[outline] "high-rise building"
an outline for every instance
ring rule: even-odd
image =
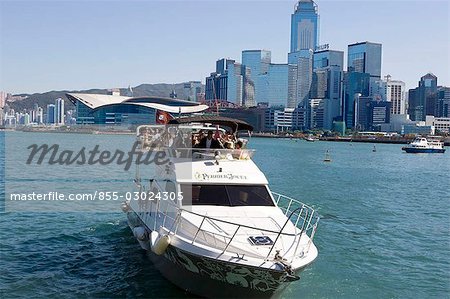
[[[287,108],[294,108],[300,106],[307,105],[309,98],[311,88],[312,80],[313,50],[303,50],[293,53],[289,53],[288,88],[288,95]]]
[[[227,80],[228,78],[227,87],[227,101],[235,104],[239,106],[243,106],[244,102],[244,75],[242,74],[242,70],[243,66],[239,63],[233,62],[228,63],[227,70],[227,75],[228,73]]]
[[[247,107],[255,107],[257,106],[255,98],[255,84],[253,80],[251,78],[251,69],[243,65],[241,69],[242,70],[243,80],[243,91],[244,89],[243,98],[243,102],[242,106]]]
[[[206,80],[205,96],[206,100],[217,100],[230,102],[239,106],[250,107],[256,106],[255,97],[255,85],[251,77],[251,72],[250,68],[246,66],[229,59],[222,59],[217,61],[216,66],[216,72],[211,74]]]
[[[308,103],[306,114],[307,118],[306,123],[308,129],[322,129],[324,126],[324,106],[325,102],[324,99],[310,99]]]
[[[339,66],[341,70],[343,70],[344,62],[343,63],[344,52],[342,51],[331,50],[327,49],[328,50],[323,50],[314,52],[313,57],[313,70],[318,69],[325,68],[331,66]]]
[[[437,112],[437,117],[446,117],[446,118],[450,117],[450,87],[440,87],[439,89],[438,87]]]
[[[227,67],[230,63],[234,63],[236,61],[229,59],[224,59],[217,60],[216,65],[216,71],[210,74],[210,76],[206,78],[205,97],[206,100],[227,100],[228,80],[228,72]]]
[[[295,11],[291,16],[291,42],[290,51],[288,55],[288,92],[287,107],[292,108],[309,105],[308,104],[312,80],[313,54],[319,43],[319,21],[318,8],[315,2],[311,0],[299,0],[295,7]]]
[[[367,42],[362,42],[348,45],[348,53],[347,68],[348,72],[353,72],[366,73],[370,74],[370,78],[371,82],[382,79],[381,78],[382,52],[382,45],[378,43],[374,43],[365,41]]]
[[[0,109],[4,107],[6,103],[7,93],[3,91],[0,91]]]
[[[269,64],[271,63],[271,51],[265,50],[243,50],[242,53],[242,64],[250,68],[251,72],[253,77],[258,75],[267,73],[269,68]]]
[[[344,52],[326,49],[327,50],[316,51],[313,55],[313,62],[312,83],[310,95],[311,99],[324,99],[320,104],[321,109],[323,109],[323,128],[328,130],[332,129],[333,121],[338,120],[341,113],[340,105],[341,101],[341,83],[343,67],[343,60]]]
[[[260,76],[260,85],[257,87],[260,88],[260,98],[261,100],[257,103],[267,102],[269,106],[285,106],[287,102],[288,90],[288,64],[269,64],[268,73]]]
[[[382,131],[382,125],[389,124],[390,120],[391,102],[383,101],[371,100],[368,107],[369,125],[369,130]]]
[[[42,124],[44,123],[43,114],[44,116],[43,109],[44,108],[38,107],[36,115],[36,120],[34,121],[38,124]]]
[[[46,123],[49,124],[55,124],[55,117],[56,119],[55,110],[55,106],[54,104],[50,104],[48,105],[47,106],[47,119]]]
[[[296,52],[302,50],[315,50],[319,43],[319,21],[318,8],[315,2],[311,0],[299,0],[295,7],[295,12],[291,16],[291,40],[290,51],[291,53]]]
[[[184,84],[184,93],[185,99],[191,101],[195,102],[199,102],[198,97],[198,93],[199,95],[202,91],[202,85],[200,81],[190,81],[185,83]]]
[[[55,101],[55,124],[59,124],[60,125],[64,124],[64,118],[65,114],[64,109],[64,100],[61,98],[57,98]]]
[[[437,77],[431,73],[429,73],[421,77],[417,88],[409,90],[409,95],[408,99],[409,109],[408,111],[410,115],[411,120],[418,121],[424,121],[427,114],[428,115],[435,115],[437,111],[436,112],[437,100]]]
[[[380,100],[391,102],[391,114],[406,114],[405,82],[396,80],[391,80],[391,76],[387,75],[384,80],[379,80],[374,82],[370,87],[370,95],[375,99],[382,99]]]
[[[357,114],[354,113],[358,111],[359,98],[369,96],[369,92],[370,74],[366,73],[354,72],[344,72],[343,80],[342,103],[342,116],[345,123],[346,128],[351,128],[355,127],[355,116],[357,120]]]
[[[264,102],[263,98],[265,94],[263,88],[263,75],[267,74],[269,70],[269,66],[271,62],[271,52],[266,50],[243,50],[242,53],[242,64],[250,69],[250,77],[254,84],[255,88],[255,102]]]

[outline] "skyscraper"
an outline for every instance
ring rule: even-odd
[[[403,81],[391,80],[391,76],[387,75],[384,80],[375,81],[375,83],[371,85],[370,90],[370,95],[375,99],[382,99],[380,100],[391,102],[391,114],[406,114],[405,86],[405,84]]]
[[[345,72],[343,78],[343,89],[342,112],[342,116],[345,123],[346,128],[353,128],[355,125],[355,116],[357,119],[356,111],[358,111],[359,98],[369,96],[369,92],[370,74],[366,73],[354,72]]]
[[[295,12],[291,16],[291,42],[290,51],[291,53],[296,52],[302,50],[315,50],[319,43],[319,21],[318,8],[315,2],[311,0],[299,0],[295,7]]]
[[[437,92],[437,78],[433,73],[429,73],[421,77],[417,88],[409,90],[409,97],[408,101],[409,105],[409,112],[411,120],[420,121],[425,120],[426,115],[435,115],[436,110]]]
[[[428,73],[423,76],[419,82],[419,95],[420,105],[423,105],[423,110],[425,115],[423,115],[421,120],[425,120],[426,115],[436,115],[437,88],[437,78],[433,73]]]
[[[216,61],[216,71],[210,74],[210,76],[206,78],[205,97],[206,100],[227,100],[228,80],[228,72],[227,68],[230,63],[234,63],[234,60],[224,58]]]
[[[243,50],[242,53],[242,64],[250,69],[250,79],[253,81],[255,90],[255,102],[263,102],[264,93],[263,88],[263,78],[260,76],[267,74],[269,70],[269,65],[271,62],[271,52],[266,50]]]
[[[310,123],[317,126],[322,123],[324,129],[328,130],[332,129],[333,121],[340,119],[341,111],[341,82],[343,67],[343,57],[344,53],[341,51],[325,50],[321,51],[315,52],[313,56],[313,70],[312,74],[311,99],[322,99],[321,103],[317,106],[317,102],[310,102],[311,107],[318,107],[322,110],[323,122],[312,122]],[[315,111],[314,114],[319,115]],[[307,110],[311,112],[314,110]]]
[[[307,104],[307,100],[309,99],[312,81],[312,66],[313,62],[312,58],[313,52],[312,50],[303,50],[293,53],[289,53],[290,63],[289,61],[288,80],[288,91],[287,108],[295,108]]]
[[[64,114],[65,116],[64,109],[64,100],[61,98],[57,98],[55,101],[55,123],[58,124],[64,124]]]
[[[251,72],[250,68],[246,66],[229,59],[221,59],[216,62],[216,71],[206,78],[205,96],[206,100],[225,100],[239,106],[252,107],[256,106],[255,99],[255,88],[254,83],[251,77]]]
[[[47,119],[46,123],[49,124],[54,124],[55,122],[55,106],[54,104],[50,104],[48,105],[47,106]]]
[[[437,117],[450,117],[450,87],[441,87],[438,89],[437,110]]]
[[[3,91],[0,91],[0,108],[3,108],[5,106],[7,95],[7,93]]]
[[[367,73],[370,74],[371,81],[375,81],[381,79],[382,50],[382,45],[377,43],[367,42],[368,41],[364,42],[348,45],[348,71],[351,72]]]
[[[331,66],[339,66],[342,71],[343,69],[343,60],[344,52],[342,51],[330,50],[326,49],[328,50],[323,50],[314,52],[313,57],[313,69],[323,68]]]
[[[311,91],[311,98],[322,98],[333,99],[337,101],[340,99],[340,89],[341,73],[343,70],[343,60],[344,52],[331,50],[316,51],[313,56],[313,79]]]
[[[295,11],[291,16],[291,40],[290,53],[288,53],[288,92],[287,107],[291,108],[306,105],[309,98],[312,80],[313,53],[319,43],[319,21],[318,8],[315,2],[311,0],[299,0],[295,7]]]
[[[288,93],[288,64],[274,64],[270,63],[267,74],[260,75],[259,82],[259,89],[258,93],[260,98],[259,98],[258,102],[267,102],[271,106],[286,106]]]
[[[234,62],[232,63],[230,62],[227,67],[228,69],[227,97],[227,101],[242,107],[244,100],[244,92],[243,87],[244,77],[242,74],[242,64]]]
[[[198,93],[199,95],[202,91],[202,85],[200,81],[191,81],[184,83],[184,95],[185,99],[190,100],[188,101],[198,102]]]
[[[342,105],[343,119],[347,128],[352,128],[356,126],[355,119],[357,120],[359,97],[369,96],[370,92],[370,86],[372,86],[381,79],[381,57],[382,45],[377,43],[367,42],[368,41],[348,45],[347,74],[344,75],[343,85],[343,96]]]

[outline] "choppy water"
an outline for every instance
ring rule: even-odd
[[[373,144],[361,144],[262,139],[252,138],[251,145],[257,150],[255,161],[266,174],[273,190],[302,200],[318,209],[322,217],[315,239],[319,252],[318,260],[303,273],[300,282],[291,286],[285,293],[286,298],[450,298],[450,153],[414,155],[402,153],[400,145],[377,145],[377,152],[372,152]],[[149,298],[176,297],[185,298],[189,296],[162,278],[149,261],[133,237],[125,222],[125,216],[120,210],[120,202],[109,203],[110,210],[99,212],[10,212],[0,213],[0,292],[2,298],[23,297],[105,297]],[[133,140],[133,136],[122,136],[28,133],[9,133],[6,142],[6,156],[0,155],[2,166],[6,164],[6,191],[27,192],[34,190],[77,192],[99,189],[117,191],[131,190],[134,172],[124,172],[120,166],[95,166],[81,167],[25,165],[26,147],[34,143],[58,143],[76,146],[98,144],[103,147],[128,149]],[[323,163],[324,152],[330,150],[332,163]],[[5,143],[0,134],[0,145]]]

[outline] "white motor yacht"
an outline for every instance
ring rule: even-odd
[[[402,148],[406,153],[444,153],[445,151],[444,145],[439,136],[435,136],[421,137],[420,136],[416,138],[407,146]]]
[[[149,179],[142,177],[142,166],[137,171],[135,182],[141,195],[137,200],[132,199],[124,203],[122,208],[127,215],[129,225],[142,248],[148,251],[150,259],[163,276],[182,289],[199,296],[217,298],[233,298],[276,297],[291,283],[299,283],[300,273],[318,257],[318,251],[313,241],[319,219],[318,213],[308,205],[289,197],[271,191],[266,177],[251,159],[255,151],[247,148],[223,149],[209,149],[190,147],[191,135],[183,142],[169,139],[184,134],[192,127],[197,132],[204,128],[218,131],[219,126],[234,135],[240,130],[252,130],[251,126],[243,121],[220,117],[206,117],[177,118],[173,122],[179,126],[141,126],[136,130],[143,153],[157,150],[166,154],[167,164],[154,166],[155,176]],[[158,146],[152,145],[152,140],[160,140]]]

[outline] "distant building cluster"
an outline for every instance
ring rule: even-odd
[[[344,52],[330,49],[328,44],[319,45],[319,17],[317,4],[311,0],[299,0],[291,17],[291,37],[290,50],[285,64],[276,64],[271,61],[271,52],[267,50],[242,50],[241,63],[231,59],[219,59],[216,63],[216,70],[206,78],[205,98],[210,106],[215,105],[243,108],[257,107],[247,112],[261,114],[259,110],[264,106],[267,111],[261,128],[275,132],[301,130],[333,130],[344,134],[346,130],[367,131],[406,131],[420,131],[427,127],[425,123],[426,117],[449,118],[449,87],[437,87],[437,79],[432,73],[422,77],[417,88],[409,90],[409,96],[404,82],[392,79],[390,75],[382,77],[382,44],[370,42],[360,42],[348,45],[347,52],[347,66],[344,70]],[[438,129],[448,132],[448,127]]]
[[[1,114],[1,124],[7,127],[26,126],[40,126],[45,125],[54,126],[58,126],[75,123],[74,110],[69,110],[65,111],[64,106],[64,100],[61,98],[57,98],[54,104],[47,104],[46,110],[35,103],[33,109],[25,110],[18,112],[4,104],[11,99],[12,95],[4,92],[0,92],[2,113]]]

